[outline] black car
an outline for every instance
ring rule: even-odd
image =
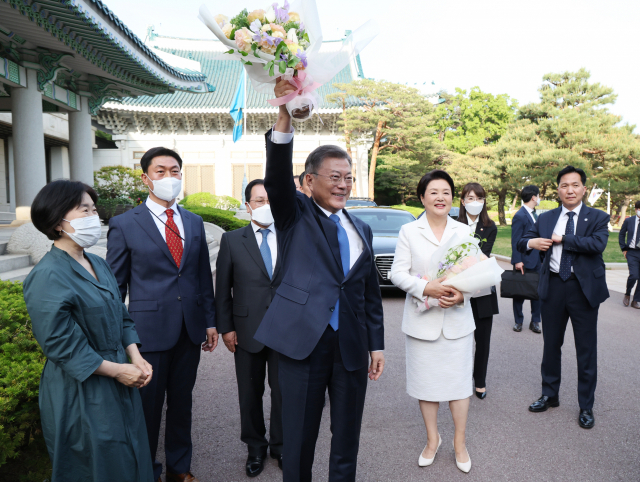
[[[365,198],[351,197],[346,202],[346,206],[348,207],[359,206],[363,206],[374,207],[378,205],[370,198]]]
[[[373,243],[374,257],[378,274],[379,283],[381,288],[396,288],[388,278],[394,258],[399,232],[402,226],[417,219],[410,213],[400,209],[381,207],[347,207],[349,215],[354,216],[368,224],[371,228],[373,233]]]

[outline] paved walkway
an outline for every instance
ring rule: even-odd
[[[488,376],[488,396],[483,402],[472,396],[468,428],[468,447],[474,467],[467,476],[456,469],[452,447],[453,425],[448,407],[443,404],[440,409],[440,428],[443,444],[432,467],[422,468],[417,467],[417,458],[426,442],[426,434],[416,401],[405,393],[405,351],[401,323],[404,295],[384,294],[387,367],[380,381],[369,384],[362,429],[358,474],[358,481],[561,481],[639,481],[640,447],[640,412],[637,407],[640,393],[640,312],[622,306],[620,297],[612,293],[613,297],[601,306],[599,326],[599,379],[595,404],[596,427],[588,432],[577,425],[576,364],[572,331],[568,327],[563,358],[563,382],[561,388],[561,406],[541,414],[528,413],[527,406],[540,395],[540,366],[543,338],[526,329],[521,333],[512,332],[513,319],[510,300],[500,300],[501,315],[495,316]],[[239,440],[239,416],[233,357],[221,344],[213,354],[203,354],[194,396],[194,446],[193,471],[201,482],[244,481],[245,446]],[[313,478],[319,481],[327,480],[330,435],[327,403],[317,447]],[[266,482],[283,480],[275,462],[270,459],[266,469],[256,480]]]

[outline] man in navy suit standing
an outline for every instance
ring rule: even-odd
[[[523,204],[519,211],[515,214],[512,220],[512,231],[511,235],[512,253],[511,264],[524,275],[525,270],[539,273],[541,264],[539,252],[534,249],[526,253],[520,253],[517,249],[517,245],[519,241],[534,225],[537,220],[538,216],[536,208],[540,203],[540,195],[539,188],[534,185],[530,185],[523,188],[521,192],[521,196]],[[514,331],[521,332],[524,320],[523,309],[524,299],[513,298],[513,308],[515,320]],[[540,300],[531,300],[531,320],[529,329],[536,333],[540,333]]]
[[[558,396],[561,378],[561,352],[568,319],[571,318],[575,341],[578,371],[579,425],[586,429],[592,428],[595,422],[593,411],[597,374],[597,324],[599,305],[609,297],[602,254],[607,246],[609,215],[599,210],[588,207],[581,202],[586,192],[586,175],[582,169],[567,166],[557,175],[558,193],[562,206],[541,215],[534,226],[518,243],[518,250],[523,253],[531,249],[539,250],[542,261],[539,288],[544,326],[543,335],[544,345],[541,369],[542,379],[542,396],[528,407],[531,412],[544,412],[550,407],[560,406]]]
[[[190,470],[192,452],[191,429],[192,394],[200,358],[200,349],[210,352],[215,349],[218,339],[216,328],[213,283],[205,232],[202,218],[179,207],[175,200],[181,189],[181,174],[182,160],[176,152],[162,147],[155,147],[146,152],[141,160],[142,178],[149,191],[148,199],[136,208],[110,220],[107,249],[107,260],[118,282],[123,302],[129,292],[129,311],[134,321],[142,344],[141,351],[154,368],[154,377],[149,385],[140,390],[152,457],[156,455],[163,406],[166,392],[167,406],[165,444],[167,471],[167,482],[197,482]],[[154,478],[159,481],[163,465],[154,459]]]
[[[619,241],[620,247],[627,261],[629,270],[629,276],[625,295],[623,299],[624,306],[629,306],[631,293],[634,286],[640,279],[640,233],[638,229],[640,218],[640,201],[636,201],[635,206],[636,215],[628,218],[624,221],[619,234]],[[635,291],[631,307],[636,309],[640,309],[640,282]]]
[[[283,279],[254,339],[279,352],[279,380],[282,394],[284,443],[282,461],[284,482],[311,482],[314,454],[327,388],[330,397],[332,438],[328,481],[355,481],[360,432],[368,377],[376,381],[384,369],[384,338],[382,301],[374,262],[370,227],[344,210],[353,182],[351,160],[344,150],[336,146],[320,146],[308,156],[305,166],[305,182],[312,194],[311,198],[296,190],[292,177],[293,134],[290,115],[282,105],[275,127],[266,134],[267,161],[265,183],[277,231],[278,253],[282,260]],[[276,97],[280,98],[296,90],[288,81],[279,80],[275,88]]]

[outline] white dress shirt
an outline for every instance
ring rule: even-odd
[[[638,233],[639,222],[640,218],[636,214],[635,219],[635,226],[634,235],[629,244],[629,248],[632,249],[637,249],[636,246],[637,239]]]
[[[174,212],[173,219],[178,229],[183,246],[184,248],[184,239],[185,237],[183,224],[178,207],[176,202],[169,208],[160,205],[152,200],[149,196],[145,202],[151,213],[151,215],[155,223],[159,230],[162,237],[166,242],[166,223],[168,218],[166,214],[166,209],[172,209]]]
[[[560,265],[563,249],[563,244],[561,243],[553,244],[550,262],[550,270],[555,273],[559,273]],[[561,214],[554,229],[553,233],[560,236],[564,236],[569,218],[567,214],[570,211],[563,205]],[[574,236],[576,231],[579,220],[582,203],[572,211],[576,214],[573,218],[574,222]],[[573,265],[572,267],[572,273],[573,271]]]
[[[291,142],[293,138],[295,130],[292,126],[290,133],[286,133],[280,132],[275,130],[275,125],[273,125],[272,132],[271,141],[276,144],[287,144]]]
[[[533,214],[534,210],[534,208],[531,208],[525,204],[523,204],[523,207],[526,209],[534,223],[535,225],[536,220]]]
[[[475,233],[480,216],[476,216],[476,220],[474,222],[471,218],[468,213],[466,214],[467,218],[468,224],[471,230],[471,233]]]
[[[274,224],[272,223],[268,228],[263,228],[259,226],[255,223],[251,222],[252,227],[258,244],[259,249],[263,240],[263,235],[258,230],[265,229],[269,230],[269,233],[267,235],[267,243],[269,247],[271,253],[272,267],[272,274],[274,273],[277,259],[277,237]]]
[[[350,264],[349,268],[351,269],[364,250],[364,246],[363,241],[355,227],[342,210],[340,210],[336,215],[339,217],[341,226],[344,228],[348,236],[350,252]],[[316,203],[316,204],[327,217],[330,217],[333,213],[323,208]]]

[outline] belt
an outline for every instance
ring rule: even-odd
[[[577,278],[578,277],[574,274],[576,273],[571,273],[570,277],[566,280],[576,280]],[[560,273],[550,272],[550,274],[552,277],[556,277],[561,279],[561,278],[559,274]]]

